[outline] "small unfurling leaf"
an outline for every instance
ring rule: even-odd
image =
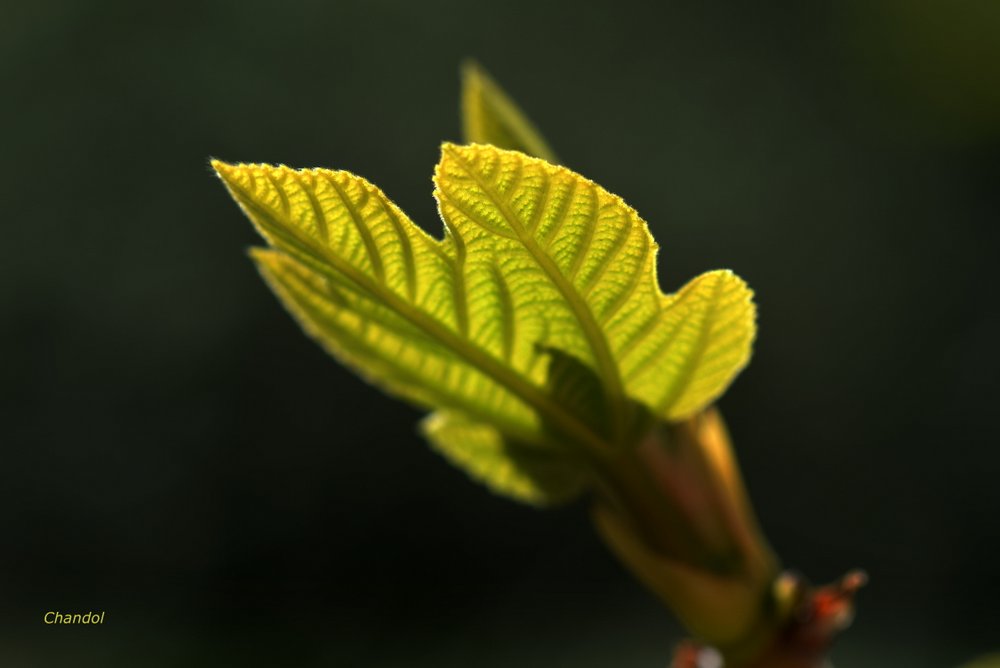
[[[515,103],[478,63],[469,60],[462,68],[462,81],[461,112],[464,136],[467,143],[491,144],[499,148],[514,150],[557,164],[558,159],[539,131]]]

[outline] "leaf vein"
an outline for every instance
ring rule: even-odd
[[[578,243],[578,247],[572,264],[568,273],[568,277],[571,282],[575,282],[576,276],[589,253],[593,238],[598,222],[599,195],[595,184],[590,183],[590,193],[592,202],[587,224],[584,225],[583,235]]]
[[[366,224],[359,210],[351,200],[341,185],[337,183],[335,178],[324,172],[323,176],[342,203],[347,211],[362,240],[373,271],[378,281],[383,284],[385,280],[385,272],[381,256],[372,236],[371,231]]]

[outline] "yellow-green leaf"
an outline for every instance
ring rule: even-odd
[[[514,449],[566,461],[567,452],[591,459],[631,445],[638,425],[650,412],[656,418],[678,419],[700,410],[720,393],[747,361],[754,330],[754,310],[746,284],[729,272],[708,272],[674,295],[663,295],[656,281],[655,245],[643,220],[621,200],[578,174],[517,152],[482,146],[445,145],[435,175],[435,194],[446,229],[442,241],[427,235],[370,183],[345,171],[212,163],[230,191],[271,247],[252,253],[263,275],[302,326],[336,357],[390,393],[439,412],[424,429],[437,448],[500,491],[540,504],[565,498],[551,473],[540,474],[530,457],[513,458]]]
[[[489,254],[499,258],[524,322],[533,334],[520,345],[540,344],[558,349],[592,367],[604,387],[614,436],[621,436],[628,423],[626,399],[636,399],[650,407],[655,415],[677,420],[689,416],[715,399],[747,361],[754,332],[754,308],[748,287],[729,271],[710,272],[697,278],[674,296],[663,295],[656,280],[656,246],[645,222],[625,202],[574,172],[521,154],[485,146],[445,146],[435,177],[441,214],[471,248],[489,247]]]
[[[500,433],[496,428],[484,423],[473,421],[453,413],[438,411],[425,418],[421,425],[421,431],[436,450],[457,466],[467,471],[471,477],[483,483],[493,491],[533,505],[550,506],[566,502],[578,495],[588,482],[587,473],[582,465],[563,453],[518,442]]]
[[[477,62],[469,61],[462,67],[462,119],[465,142],[488,144],[505,149],[516,150],[554,163],[558,161],[554,153],[537,129],[513,101]]]
[[[554,424],[575,438],[600,448],[600,439],[577,417],[551,399],[545,391],[546,356],[531,344],[521,344],[520,337],[532,331],[521,323],[523,311],[512,300],[511,289],[496,257],[468,248],[461,236],[452,230],[443,241],[434,240],[416,226],[372,184],[350,173],[257,165],[229,165],[216,161],[212,165],[273,250],[255,250],[254,257],[265,278],[303,327],[331,353],[386,390],[428,408],[451,409],[502,428],[507,433],[528,441],[543,441],[542,422]]]
[[[751,291],[739,277],[726,269],[704,273],[692,280],[679,291],[664,300],[657,317],[647,320],[648,325],[636,333],[619,349],[627,391],[633,397],[649,406],[657,416],[670,421],[678,421],[697,413],[721,395],[735,376],[748,363],[755,331],[755,311]]]

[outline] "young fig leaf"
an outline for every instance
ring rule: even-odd
[[[467,143],[491,144],[499,148],[514,150],[555,163],[559,162],[557,157],[535,126],[512,100],[477,62],[469,61],[462,66],[461,112],[464,136]]]
[[[372,184],[348,172],[212,162],[216,172],[271,247],[252,252],[262,274],[300,324],[332,354],[387,392],[439,412],[424,423],[424,432],[437,449],[500,492],[537,504],[566,500],[582,487],[583,462],[632,446],[642,414],[674,421],[699,411],[718,396],[747,361],[754,332],[754,308],[748,287],[729,271],[707,272],[671,296],[660,292],[655,273],[655,245],[645,223],[624,201],[574,172],[519,153],[490,146],[445,144],[435,174],[435,195],[446,230],[442,241],[425,234]]]

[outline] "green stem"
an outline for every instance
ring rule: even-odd
[[[682,423],[657,425],[636,447],[604,462],[593,514],[595,525],[609,547],[640,581],[660,597],[697,640],[681,645],[674,663],[679,668],[695,667],[690,658],[709,646],[724,657],[726,668],[818,668],[833,637],[849,623],[853,610],[853,595],[865,578],[856,571],[828,588],[811,589],[799,577],[780,572],[776,559],[758,527],[719,413],[711,409]]]

